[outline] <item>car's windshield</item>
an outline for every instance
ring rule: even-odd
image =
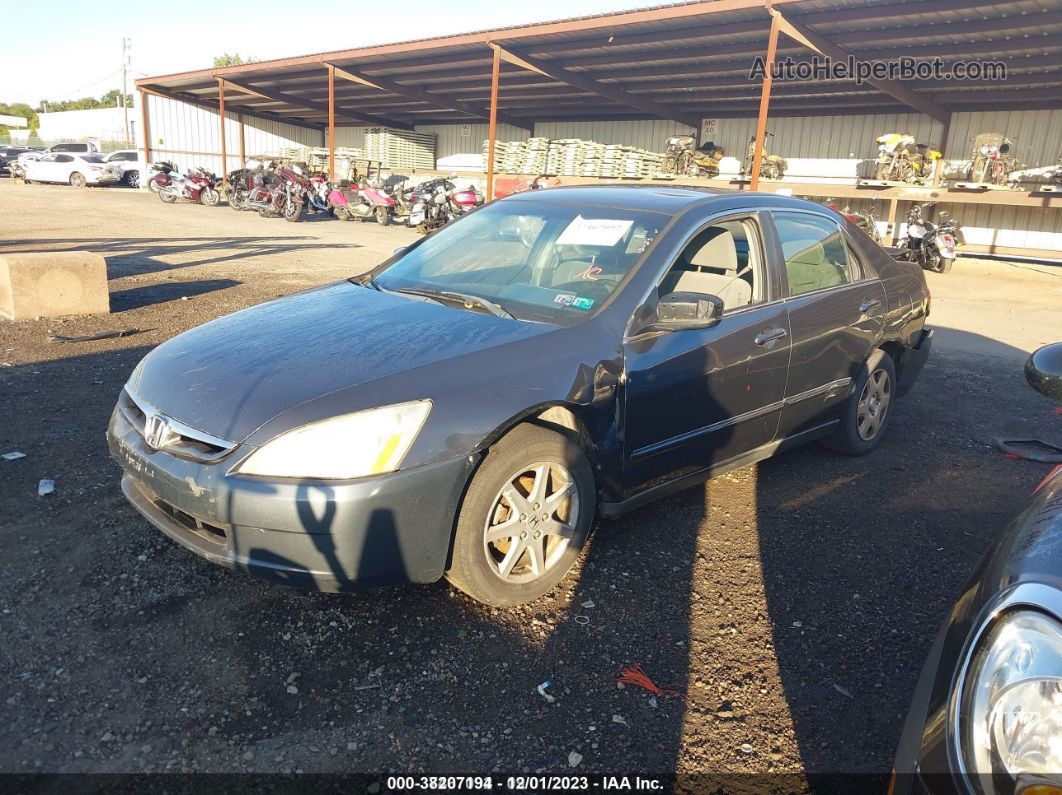
[[[386,290],[420,292],[449,299],[445,292],[486,299],[517,318],[568,325],[581,322],[598,309],[632,270],[669,218],[659,213],[521,199],[494,203],[443,229],[403,255],[376,276],[374,284]],[[483,311],[483,305],[464,304]]]

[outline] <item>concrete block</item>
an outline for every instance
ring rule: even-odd
[[[16,253],[0,255],[0,315],[12,320],[32,318],[109,313],[109,294],[105,259],[102,255],[85,252],[48,252],[44,253]]]

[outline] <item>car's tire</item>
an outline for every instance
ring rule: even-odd
[[[72,172],[69,178],[69,183],[72,187],[79,188],[83,188],[87,186],[87,180],[85,176],[79,172]]]
[[[895,366],[891,358],[884,350],[877,349],[870,354],[857,377],[851,394],[843,406],[840,424],[831,435],[823,440],[824,445],[837,452],[852,456],[866,455],[878,445],[889,423],[896,382]]]
[[[518,425],[491,448],[472,480],[459,509],[451,565],[445,576],[451,583],[475,599],[492,606],[505,607],[527,603],[547,593],[561,581],[576,562],[590,534],[596,503],[596,489],[592,468],[580,447],[563,434],[535,425]]]
[[[139,178],[139,171],[135,170],[129,170],[123,176],[123,180],[128,187],[136,189],[139,188],[140,181]]]

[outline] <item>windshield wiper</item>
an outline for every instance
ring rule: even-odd
[[[480,296],[451,291],[439,291],[439,295],[460,300],[467,306],[478,306],[487,310],[492,314],[498,317],[514,319],[514,315],[502,307],[498,304]]]

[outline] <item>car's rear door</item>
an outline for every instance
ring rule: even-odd
[[[757,282],[735,305],[725,305],[722,320],[712,328],[636,334],[625,341],[624,434],[625,485],[629,494],[662,482],[723,464],[771,441],[775,436],[789,361],[789,338],[787,312],[769,268],[763,230],[758,214],[741,214],[712,220],[690,233],[687,243],[657,288],[657,298],[675,288],[667,283],[681,270],[679,291],[696,293],[699,280],[711,271],[734,271],[724,263],[714,269],[712,257],[700,265],[682,262],[690,248],[715,227],[731,230],[737,238],[747,228],[747,238],[727,245],[720,257],[741,260],[737,271],[748,269]],[[712,295],[713,285],[727,282],[714,274],[705,280],[705,293]],[[724,289],[728,295],[736,294],[732,288]]]
[[[881,338],[887,306],[885,290],[875,272],[855,256],[837,220],[827,215],[803,210],[777,210],[770,213],[785,270],[786,305],[792,338],[792,354],[778,436],[794,436],[834,420],[858,376],[862,363]]]

